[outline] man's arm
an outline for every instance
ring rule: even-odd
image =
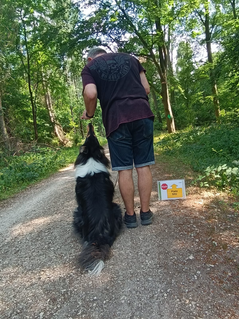
[[[149,84],[145,75],[145,73],[143,70],[141,73],[140,71],[140,76],[141,82],[143,86],[145,89],[147,96],[150,92],[150,88]]]
[[[85,105],[86,110],[83,113],[81,117],[81,119],[88,119],[94,115],[97,104],[97,89],[95,84],[91,83],[85,86],[83,94]],[[87,112],[87,116],[86,114]]]

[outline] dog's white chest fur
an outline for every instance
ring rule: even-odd
[[[93,175],[97,173],[104,172],[108,173],[108,171],[106,167],[101,163],[96,161],[92,158],[89,158],[86,164],[81,164],[76,166],[75,175],[76,180],[78,176],[79,177],[84,177],[88,174]]]

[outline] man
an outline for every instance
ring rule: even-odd
[[[136,228],[138,224],[134,210],[134,184],[132,176],[133,166],[134,164],[138,177],[138,187],[141,207],[140,216],[142,225],[148,225],[152,223],[153,215],[149,207],[152,188],[152,177],[150,165],[155,164],[153,146],[153,124],[154,116],[150,108],[147,95],[150,93],[150,88],[145,75],[145,71],[137,59],[130,55],[123,53],[106,53],[106,51],[100,48],[94,48],[88,53],[87,60],[87,64],[82,71],[83,93],[86,110],[82,114],[82,119],[89,119],[93,117],[96,107],[98,97],[102,110],[102,117],[108,141],[112,167],[112,171],[118,171],[119,177],[119,186],[126,210],[124,218],[124,222],[128,228]]]

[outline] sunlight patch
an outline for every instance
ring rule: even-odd
[[[72,273],[72,268],[67,264],[63,264],[59,266],[54,266],[50,268],[44,268],[40,269],[26,272],[24,268],[19,266],[20,267],[10,267],[3,269],[0,273],[0,274],[4,280],[6,277],[6,281],[10,279],[11,277],[11,282],[13,286],[17,287],[18,286],[23,288],[24,287],[28,287],[32,285],[34,283],[39,283],[39,280],[44,282],[49,281],[55,281],[59,279],[60,278],[65,277],[69,274]],[[6,283],[5,282],[3,279],[3,283]]]
[[[46,225],[55,221],[60,218],[58,217],[60,216],[50,216],[46,217],[42,217],[29,221],[25,223],[19,224],[18,225],[13,227],[12,230],[11,235],[12,237],[23,236],[38,229],[39,231],[39,227],[46,226]]]
[[[59,170],[59,172],[63,172],[74,169],[74,165],[72,164]]]

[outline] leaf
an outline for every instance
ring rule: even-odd
[[[233,173],[231,174],[238,175],[239,173],[239,168],[235,167],[233,168],[232,168],[231,172]]]

